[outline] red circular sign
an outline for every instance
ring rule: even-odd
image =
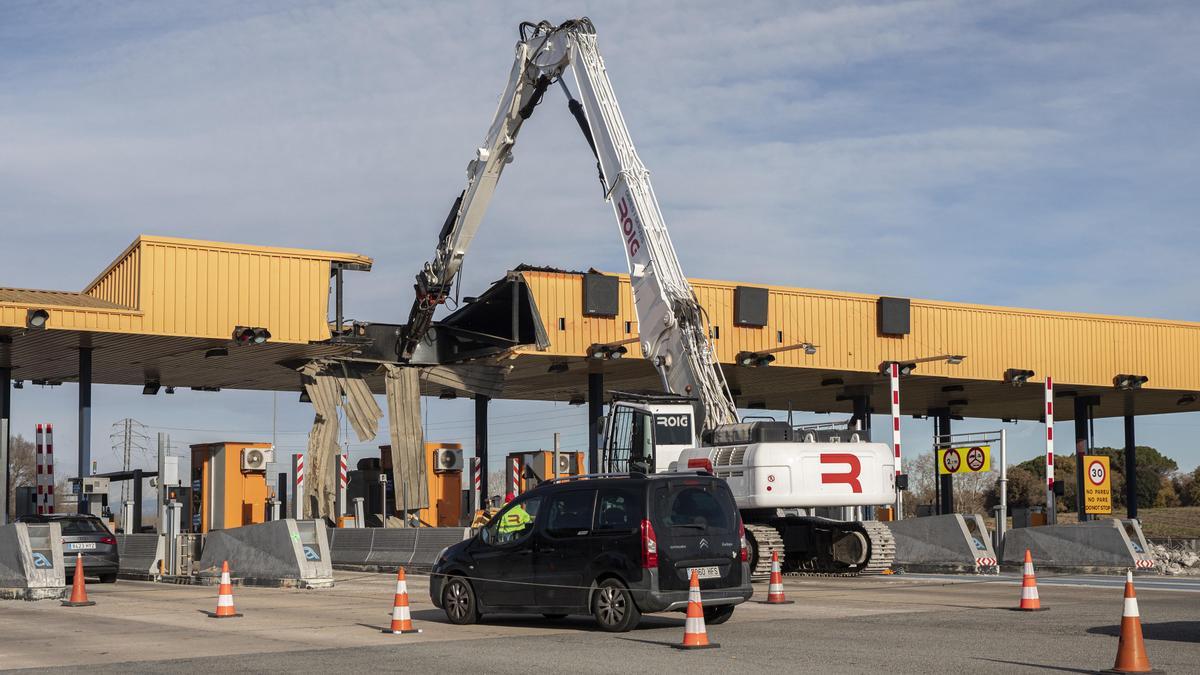
[[[957,448],[949,448],[944,451],[942,463],[945,471],[949,473],[957,473],[961,463],[961,458]]]
[[[1094,485],[1099,486],[1103,484],[1105,480],[1107,472],[1103,463],[1098,460],[1094,460],[1089,463],[1087,474],[1090,482]]]
[[[966,461],[969,468],[973,471],[980,471],[985,464],[986,456],[981,447],[971,447],[967,452]]]

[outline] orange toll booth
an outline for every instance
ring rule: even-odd
[[[419,510],[418,516],[423,524],[438,527],[456,527],[461,525],[462,505],[462,479],[464,462],[462,446],[458,443],[441,443],[427,442],[424,447],[426,476],[429,498],[429,505]],[[392,474],[391,484],[398,487],[396,481],[403,480],[404,476],[396,477],[392,466],[390,445],[381,446],[380,464],[383,472]],[[397,510],[401,506],[396,504]]]
[[[192,452],[191,475],[193,490],[193,524],[196,531],[203,533],[211,530],[228,529],[266,522],[266,505],[269,495],[266,477],[268,464],[273,460],[273,450],[270,443],[217,442],[190,446]]]

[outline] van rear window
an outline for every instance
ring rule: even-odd
[[[662,489],[656,492],[656,512],[661,523],[672,528],[691,529],[710,531],[733,531],[736,527],[735,508],[727,492],[712,482],[704,485],[675,485],[669,489]]]

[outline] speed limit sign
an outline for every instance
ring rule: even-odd
[[[1084,499],[1085,513],[1092,514],[1112,514],[1111,476],[1108,456],[1084,456],[1083,464],[1087,478],[1084,484]]]
[[[1094,485],[1099,486],[1104,484],[1108,474],[1107,468],[1103,462],[1093,459],[1088,468],[1088,475],[1090,482]]]

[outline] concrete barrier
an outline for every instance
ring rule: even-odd
[[[323,521],[285,519],[266,523],[210,532],[206,535],[197,572],[197,580],[203,583],[218,583],[222,561],[229,561],[232,576],[238,583],[279,587],[324,588],[333,586],[332,558],[327,531]]]
[[[1153,569],[1153,563],[1146,540],[1137,521],[1113,519],[1106,519],[1081,523],[1012,529],[1007,533],[1004,545],[1003,564],[1015,567],[1022,563],[1025,550],[1029,548],[1036,566],[1042,568],[1087,573],[1113,573],[1131,569]]]
[[[0,527],[0,598],[30,600],[55,599],[66,598],[67,591],[60,525],[56,523],[14,523]]]
[[[922,517],[886,522],[894,537],[896,550],[894,565],[908,571],[984,573],[998,573],[999,559],[992,546],[986,525],[982,517],[977,514],[951,514],[947,515]]]
[[[164,560],[165,536],[153,533],[139,533],[135,534],[116,534],[120,562],[119,573],[122,578],[143,580],[157,578],[160,574],[160,562]]]
[[[333,563],[336,568],[366,571],[393,571],[400,566],[413,570],[426,570],[432,567],[439,552],[445,547],[463,540],[469,536],[470,528],[382,528],[334,529],[331,535],[331,545],[333,552]]]

